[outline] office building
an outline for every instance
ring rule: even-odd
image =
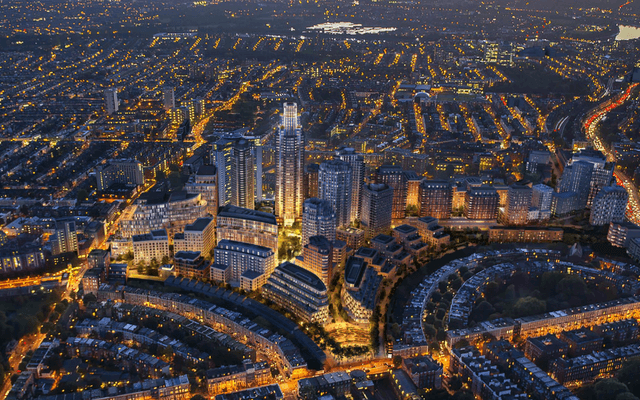
[[[132,236],[132,243],[134,259],[135,264],[142,262],[146,264],[150,263],[154,259],[158,264],[162,263],[163,258],[170,256],[169,247],[169,238],[165,229],[158,229],[145,234],[136,235]]]
[[[55,255],[71,252],[78,253],[79,248],[78,243],[76,227],[76,223],[72,219],[67,221],[56,221],[56,229],[50,240],[51,240],[52,254]]]
[[[337,226],[346,226],[350,224],[351,212],[351,195],[352,183],[351,168],[349,164],[343,161],[337,160],[329,160],[320,164],[318,178],[319,187],[318,190],[320,199],[328,201],[331,205],[335,214]]]
[[[401,219],[405,217],[406,206],[407,184],[406,176],[401,167],[400,166],[384,165],[377,169],[376,174],[376,182],[379,184],[388,184],[393,190],[394,194],[393,198],[392,219]]]
[[[337,150],[335,158],[348,163],[351,167],[351,179],[352,183],[351,188],[351,214],[350,221],[354,221],[361,218],[360,217],[362,198],[362,193],[364,181],[365,168],[363,155],[356,152],[354,148],[341,147],[341,148]]]
[[[276,139],[276,186],[275,207],[277,217],[281,219],[285,226],[289,226],[301,218],[303,198],[303,179],[304,143],[302,131],[297,111],[297,103],[285,103],[281,122]]]
[[[304,196],[305,199],[318,197],[318,182],[319,164],[307,164],[304,169],[304,180],[303,184]]]
[[[231,280],[232,284],[239,285],[243,274],[248,271],[255,271],[261,278],[257,286],[260,287],[264,284],[275,268],[275,252],[270,248],[252,244],[224,239],[219,241],[214,251],[214,259],[216,264],[223,264],[231,266]]]
[[[497,218],[498,210],[499,196],[496,190],[491,187],[473,187],[466,191],[464,211],[465,217],[469,219],[480,220],[492,220]]]
[[[162,92],[163,108],[167,111],[171,110],[171,109],[175,108],[175,101],[174,88],[169,86],[166,86],[162,88]]]
[[[332,277],[333,261],[333,253],[332,244],[328,239],[323,236],[312,236],[302,250],[302,261],[301,266],[316,275],[328,287]]]
[[[308,243],[310,237],[320,235],[325,237],[330,241],[336,240],[336,233],[337,221],[335,213],[331,204],[329,201],[316,198],[310,198],[305,200],[303,204],[302,227],[302,234],[301,245],[304,246]]]
[[[624,222],[628,200],[628,193],[624,187],[616,186],[606,186],[600,189],[598,193],[595,197],[591,208],[590,221],[590,225],[607,225],[613,222],[618,223]]]
[[[532,198],[532,188],[526,185],[516,184],[509,187],[505,209],[504,216],[505,223],[509,225],[525,225],[528,221],[529,210],[531,206]]]
[[[301,319],[306,322],[318,322],[322,324],[328,321],[329,316],[328,309],[328,298],[326,285],[314,274],[307,270],[288,262],[285,262],[276,268],[262,288],[262,293],[264,297],[272,301],[278,305],[288,310]]]
[[[428,216],[439,219],[449,219],[452,211],[452,204],[453,190],[451,184],[446,181],[441,181],[425,180],[420,184],[419,199],[420,208],[419,213],[420,217]]]
[[[187,193],[201,195],[202,200],[206,201],[206,212],[215,218],[217,214],[218,204],[217,168],[213,165],[202,165],[198,167],[196,174],[190,176],[188,181],[185,185],[184,188]]]
[[[109,88],[104,90],[104,94],[105,108],[106,112],[110,115],[114,114],[118,111],[119,105],[118,97],[116,88]]]
[[[191,251],[201,253],[203,257],[208,257],[216,244],[215,239],[215,224],[213,218],[207,217],[199,218],[191,224],[186,225],[183,233],[179,233],[174,236],[174,252],[183,251]]]
[[[144,184],[144,173],[142,163],[132,159],[130,160],[113,160],[103,166],[98,166],[96,169],[97,191],[104,191],[114,184],[120,184],[128,186],[140,186]]]
[[[273,214],[227,205],[219,209],[217,220],[216,239],[218,244],[222,240],[228,240],[248,243],[269,248],[276,254],[278,250],[278,227],[276,219]]]
[[[239,207],[251,209],[255,209],[255,168],[254,161],[253,146],[250,141],[238,134],[227,134],[222,137],[213,144],[212,153],[213,161],[217,168],[218,176],[218,200],[220,207],[229,204]]]
[[[365,232],[365,240],[368,240],[382,233],[387,233],[391,227],[391,218],[393,203],[393,189],[389,186],[385,184],[368,184],[363,186],[363,196],[361,216],[361,225]]]

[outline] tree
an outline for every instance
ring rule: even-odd
[[[393,357],[393,364],[395,368],[399,368],[402,364],[403,359],[402,358],[402,357],[397,355]]]
[[[513,316],[518,317],[534,315],[544,313],[546,310],[546,303],[543,301],[533,297],[525,297],[520,299],[519,299],[513,307]]]
[[[83,303],[86,305],[92,302],[96,302],[97,300],[96,296],[92,293],[88,293],[84,295],[83,299]]]
[[[627,386],[630,392],[634,394],[636,397],[640,397],[640,381],[637,376],[640,376],[640,357],[636,357],[630,359],[624,363],[622,368],[618,371],[617,377],[619,381]]]
[[[628,392],[627,386],[615,379],[604,379],[595,384],[594,388],[598,399],[615,399],[617,395],[623,393]]]
[[[78,204],[87,200],[89,196],[89,193],[84,189],[79,189],[77,193],[77,198]]]

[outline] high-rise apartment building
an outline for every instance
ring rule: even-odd
[[[139,186],[144,184],[144,175],[142,163],[132,159],[122,159],[120,160],[113,160],[103,166],[98,166],[96,170],[97,190],[102,191],[108,189],[111,185],[115,183],[134,186]]]
[[[310,237],[320,235],[325,237],[331,241],[336,240],[336,232],[337,222],[335,213],[329,201],[316,198],[310,198],[305,200],[303,204],[302,227],[302,234],[301,245],[304,246],[308,243]]]
[[[104,90],[104,94],[105,108],[106,112],[110,115],[114,114],[118,111],[119,105],[118,97],[116,88],[109,88]]]
[[[328,286],[332,276],[333,259],[332,256],[333,251],[331,242],[323,236],[313,236],[309,238],[309,242],[303,247],[302,254],[303,261],[302,266],[322,280],[324,284]]]
[[[200,165],[195,175],[190,176],[190,177],[184,188],[187,193],[194,194],[200,194],[203,200],[206,201],[206,211],[215,218],[218,208],[218,196],[217,173],[217,168],[213,165]]]
[[[148,233],[132,236],[132,242],[134,261],[136,264],[141,262],[148,263],[155,259],[156,263],[161,263],[163,258],[170,256],[169,247],[169,237],[165,229],[158,229]]]
[[[186,225],[201,217],[206,216],[206,202],[202,198],[201,194],[191,194],[184,191],[168,192],[153,192],[149,191],[140,196],[133,205],[129,206],[124,212],[119,225],[122,236],[126,238],[159,229],[169,229],[171,234],[182,231]]]
[[[255,172],[253,147],[250,141],[239,135],[233,134],[229,134],[224,136],[213,144],[212,156],[218,172],[218,201],[221,206],[229,204],[240,207],[253,209],[255,206]]]
[[[343,161],[337,160],[329,160],[320,164],[318,177],[319,189],[319,198],[327,201],[331,204],[336,216],[336,221],[338,226],[344,226],[349,225],[351,216],[351,195],[352,183],[351,168],[349,164]]]
[[[553,188],[543,184],[537,184],[532,187],[532,206],[537,208],[541,211],[550,211],[551,207],[553,192]]]
[[[495,188],[483,186],[484,187],[473,187],[466,191],[465,198],[464,213],[466,218],[477,220],[492,220],[497,218],[498,210],[499,196]]]
[[[587,208],[591,207],[596,195],[597,195],[601,188],[610,185],[613,180],[613,172],[616,164],[608,162],[603,154],[596,150],[590,149],[588,150],[583,150],[575,154],[572,158],[572,162],[582,161],[593,165],[591,176],[589,193],[586,204]]]
[[[290,226],[301,217],[302,212],[303,194],[302,188],[303,182],[304,141],[297,111],[297,103],[285,103],[281,124],[276,139],[276,184],[275,207],[277,217],[281,219],[285,226]]]
[[[453,190],[451,185],[448,181],[426,180],[420,184],[419,198],[420,210],[419,214],[421,217],[430,216],[439,219],[446,219],[450,218],[452,210],[452,206]]]
[[[54,234],[51,239],[52,243],[52,254],[56,255],[69,252],[78,252],[78,244],[76,227],[76,223],[72,219],[67,221],[56,221],[56,229]]]
[[[594,200],[591,208],[590,221],[590,225],[608,225],[612,222],[616,223],[620,223],[624,222],[628,198],[628,193],[624,187],[614,185],[616,186],[606,186],[600,189]]]
[[[392,188],[394,192],[392,216],[393,219],[401,219],[405,217],[406,204],[407,184],[406,176],[401,167],[392,165],[383,165],[376,170],[376,182],[386,184]]]
[[[253,271],[261,276],[257,287],[261,287],[274,270],[276,261],[274,251],[269,248],[252,244],[230,240],[222,239],[214,249],[214,258],[216,264],[221,264],[228,265],[232,268],[231,273],[231,282],[239,284],[243,275],[248,271]]]
[[[254,244],[272,249],[275,254],[278,250],[278,227],[276,219],[273,214],[228,205],[220,208],[217,217],[217,225],[216,234],[218,243],[223,240],[228,240]]]
[[[513,225],[524,225],[528,223],[529,208],[531,207],[532,199],[532,188],[526,185],[515,184],[509,187],[505,209],[505,214],[504,216],[506,224]]]
[[[365,239],[369,240],[379,234],[389,232],[391,225],[391,216],[393,204],[393,190],[389,185],[383,184],[368,184],[363,186],[363,196],[361,218],[361,223],[365,233]]]
[[[303,185],[304,197],[305,199],[318,197],[318,183],[319,165],[314,163],[315,164],[309,164],[305,166],[303,179],[304,179]]]
[[[277,267],[271,275],[263,289],[263,295],[268,299],[291,312],[305,322],[313,322],[324,323],[329,319],[328,306],[328,297],[326,285],[316,276],[312,273],[287,261]]]
[[[362,199],[362,190],[364,183],[365,166],[364,163],[364,156],[356,152],[354,148],[343,147],[336,151],[336,154],[335,158],[348,163],[351,167],[351,178],[352,182],[351,195],[351,214],[350,221],[354,221],[360,218]]]
[[[558,186],[558,192],[562,193],[569,192],[575,192],[577,195],[575,205],[576,209],[584,209],[587,205],[591,186],[591,182],[594,165],[591,163],[584,161],[575,161],[571,164],[566,166]]]
[[[163,101],[163,108],[167,111],[172,110],[170,109],[175,108],[175,103],[174,88],[169,86],[166,86],[162,88]]]
[[[183,251],[189,251],[200,252],[203,257],[209,257],[211,250],[216,246],[215,235],[215,223],[213,218],[207,217],[199,218],[191,224],[186,225],[183,233],[176,233],[174,237],[174,252]]]

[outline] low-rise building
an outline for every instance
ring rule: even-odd
[[[187,278],[204,279],[210,279],[210,262],[206,261],[201,255],[200,252],[192,251],[179,251],[174,255],[175,269],[174,274],[177,276],[182,276]]]
[[[407,358],[403,359],[402,366],[403,370],[407,373],[418,389],[439,389],[441,385],[443,370],[442,365],[433,360],[430,356],[419,356],[421,357]]]
[[[489,229],[489,240],[492,242],[513,242],[532,243],[545,242],[562,241],[564,232],[561,228],[545,227],[516,227],[494,226]]]
[[[574,384],[580,384],[590,382],[601,376],[607,376],[621,368],[624,362],[633,357],[640,356],[640,345],[636,344],[628,346],[597,352],[570,359],[558,359],[551,363],[550,370],[551,375],[559,382],[563,384],[573,383]]]
[[[560,334],[560,339],[568,344],[569,348],[568,353],[571,357],[575,357],[602,350],[603,346],[603,338],[599,335],[588,328],[576,329],[578,330],[565,331]]]
[[[554,335],[551,334],[540,337],[528,337],[525,346],[525,356],[541,368],[546,368],[551,360],[564,357],[568,354],[569,346],[566,342],[559,339]]]

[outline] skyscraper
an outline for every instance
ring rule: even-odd
[[[254,158],[252,152],[252,145],[248,140],[239,135],[233,134],[229,134],[224,136],[213,144],[213,154],[214,162],[217,167],[218,175],[218,200],[220,206],[229,204],[244,208],[255,209],[255,177]]]
[[[532,190],[528,185],[515,184],[509,187],[509,188],[505,210],[505,223],[512,225],[523,225],[528,222],[529,208],[531,207],[532,197]]]
[[[302,236],[301,245],[304,246],[308,243],[310,237],[320,235],[326,237],[329,241],[334,241],[336,237],[336,215],[330,202],[316,198],[310,198],[305,200],[303,204],[302,227]]]
[[[349,225],[351,216],[352,183],[351,168],[349,164],[340,160],[329,160],[320,164],[318,179],[319,186],[318,190],[320,199],[326,200],[330,203],[335,213],[337,226],[344,226]]]
[[[391,215],[393,204],[393,189],[389,186],[385,184],[368,184],[363,186],[363,197],[361,215],[361,223],[365,232],[365,238],[368,240],[376,236],[381,233],[386,233],[390,230],[391,224]]]
[[[452,210],[452,204],[453,190],[451,184],[447,181],[424,180],[420,185],[419,195],[420,217],[430,216],[439,219],[446,219],[450,218]]]
[[[624,187],[615,185],[601,188],[593,201],[590,218],[590,225],[607,225],[612,222],[616,223],[620,223],[624,222],[628,198],[628,193]]]
[[[383,183],[388,185],[393,189],[394,193],[392,216],[393,219],[401,219],[405,217],[406,201],[406,176],[400,166],[384,165],[377,169],[376,174],[376,183]]]
[[[111,115],[117,112],[119,107],[117,92],[117,88],[109,88],[104,90],[105,107],[107,114]]]
[[[275,206],[276,214],[283,222],[285,226],[290,226],[301,217],[303,197],[303,160],[304,142],[298,116],[296,103],[285,103],[281,124],[276,139],[276,187]]]
[[[166,111],[170,110],[175,107],[175,103],[174,88],[169,86],[166,86],[162,88],[163,100],[163,107]]]
[[[352,221],[360,219],[361,206],[362,200],[362,189],[364,182],[365,167],[364,164],[364,156],[356,152],[354,148],[350,148],[342,147],[336,151],[336,158],[347,163],[351,166],[352,185],[351,192],[351,213],[350,220]]]

